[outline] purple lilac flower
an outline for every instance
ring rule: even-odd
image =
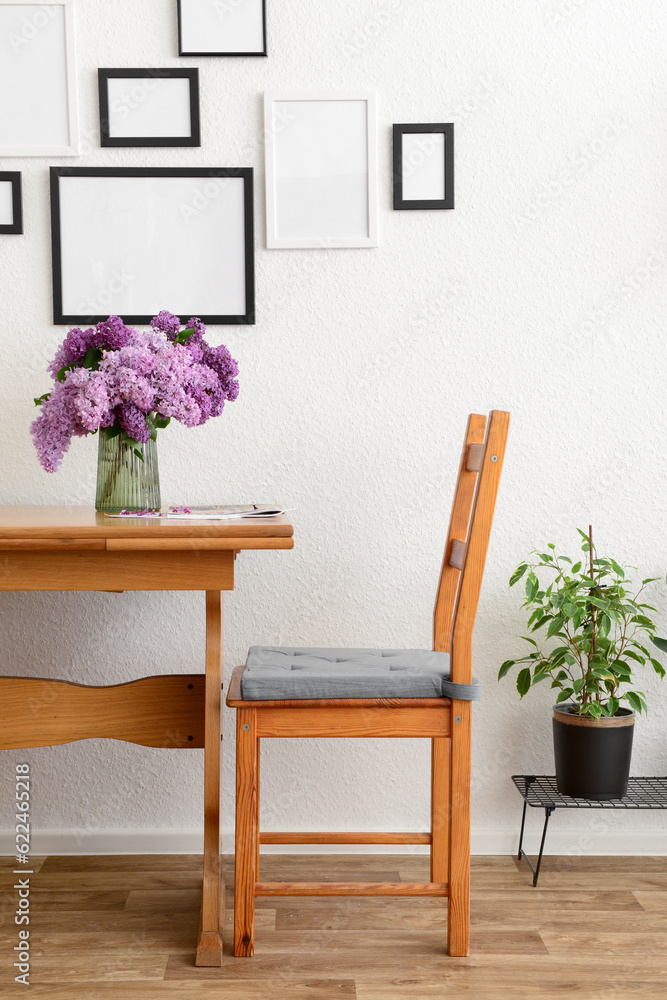
[[[63,368],[83,360],[85,355],[89,348],[118,350],[127,344],[131,336],[137,333],[134,329],[125,325],[120,317],[110,315],[109,319],[83,331],[79,328],[71,329],[57,351],[54,360],[49,367],[50,372],[55,379],[59,371]]]
[[[121,427],[126,433],[131,438],[142,443],[148,442],[150,436],[150,432],[146,423],[145,414],[135,405],[131,403],[121,403],[117,408],[117,416]]]
[[[180,318],[167,311],[163,310],[157,316],[152,319],[150,324],[153,329],[164,332],[171,341],[173,341],[181,328]]]
[[[84,356],[90,344],[91,339],[95,332],[95,328],[90,328],[84,332],[79,328],[72,328],[68,333],[65,339],[56,352],[55,358],[49,366],[49,370],[54,379],[62,368],[81,360]]]
[[[238,365],[224,345],[214,348],[210,348],[205,352],[203,362],[217,374],[227,399],[232,402],[238,397],[239,387],[236,378],[239,370]]]
[[[78,392],[78,387],[65,381],[56,385],[47,401],[41,406],[39,415],[32,424],[30,429],[40,462],[47,472],[56,472],[63,458],[69,447],[73,436],[87,433],[78,420],[75,411],[74,399]]]
[[[31,432],[42,466],[49,472],[56,471],[74,436],[80,436],[115,425],[136,441],[145,442],[151,437],[145,416],[154,412],[162,417],[173,417],[189,427],[197,426],[222,413],[226,401],[234,401],[238,395],[238,366],[225,346],[211,347],[204,338],[205,326],[199,318],[192,317],[187,325],[195,331],[183,345],[174,343],[181,326],[179,318],[164,310],[151,321],[151,330],[139,332],[115,316],[84,331],[77,327],[69,331],[49,369],[56,382],[51,393],[41,406],[39,415],[31,426]],[[76,367],[91,347],[101,351],[99,369]],[[69,368],[62,382],[57,381],[57,373],[64,368]]]
[[[71,393],[72,406],[74,415],[78,423],[85,432],[93,432],[100,427],[110,426],[114,420],[112,409],[113,405],[110,399],[107,382],[103,374],[85,369],[75,369],[67,374],[66,381],[67,390]]]
[[[125,325],[120,317],[114,315],[109,317],[106,321],[98,323],[96,327],[96,334],[94,346],[101,348],[107,348],[111,350],[118,350],[124,347],[128,342],[131,335],[137,333],[134,329]]]
[[[188,344],[201,343],[207,328],[200,318],[196,317],[191,317],[186,325],[186,329],[194,329],[194,332],[188,340]]]

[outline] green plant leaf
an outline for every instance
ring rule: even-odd
[[[625,577],[625,573],[622,567],[615,560],[611,559],[610,561],[613,569],[617,576],[624,580]]]
[[[558,695],[556,701],[557,704],[567,700],[574,695],[572,688],[568,688],[561,691]]]
[[[656,636],[651,636],[651,640],[654,645],[660,650],[667,653],[667,640],[663,638]]]
[[[555,617],[554,617],[549,626],[547,632],[547,638],[548,638],[559,632],[563,625],[565,620],[560,615]]]
[[[155,426],[159,429],[164,429],[169,425],[171,421],[171,417],[163,417],[156,414],[154,420]]]
[[[528,668],[524,668],[518,673],[516,686],[521,698],[527,693],[531,686],[532,682],[531,672]]]
[[[538,672],[533,675],[532,682],[533,686],[546,679],[551,675],[544,672]]]
[[[602,710],[600,704],[593,702],[588,707],[588,714],[593,718],[597,719],[601,718],[602,714]]]
[[[499,670],[498,676],[498,680],[501,680],[515,664],[517,662],[514,660],[505,660]]]
[[[520,637],[525,641],[529,643],[537,649],[538,648],[537,644],[534,640],[529,637],[525,636]]]
[[[34,398],[34,402],[35,406],[41,406],[44,402],[50,398],[51,393],[48,392],[39,397]]]
[[[525,563],[522,563],[515,569],[510,578],[509,582],[509,586],[511,587],[522,578],[529,566]]]
[[[642,701],[638,694],[629,690],[624,696],[633,709],[640,714],[642,713]]]
[[[663,679],[664,679],[666,671],[662,664],[658,661],[652,658],[650,660],[655,672]]]
[[[526,580],[525,589],[526,597],[528,602],[532,601],[538,593],[539,587],[539,582],[535,574],[531,571],[528,575]]]

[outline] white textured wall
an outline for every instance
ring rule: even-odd
[[[596,0],[487,0],[482,6],[451,0],[269,1],[269,59],[177,59],[175,0],[79,0],[76,21],[84,155],[66,164],[255,166],[256,170],[258,324],[212,330],[241,362],[241,396],[221,419],[195,431],[171,427],[159,440],[164,502],[276,500],[298,509],[294,552],[242,554],[237,563],[237,590],[226,598],[225,677],[252,643],[428,646],[431,612],[464,420],[469,409],[509,408],[513,422],[475,638],[476,673],[485,681],[485,698],[474,714],[474,843],[481,849],[507,849],[518,820],[519,800],[509,781],[513,771],[551,771],[549,691],[545,685],[520,705],[510,684],[496,686],[497,665],[518,648],[518,596],[506,590],[508,574],[528,549],[552,539],[567,546],[592,516],[600,547],[658,577],[665,574],[665,438],[666,174],[667,9],[646,0],[620,6]],[[265,251],[264,242],[261,94],[270,88],[355,89],[377,88],[379,100],[380,248],[371,250]],[[204,598],[200,595],[4,595],[0,595],[1,671],[115,684],[147,673],[202,669]],[[47,389],[45,366],[66,330],[52,327],[47,160],[4,162],[3,167],[23,170],[25,236],[0,238],[0,321],[4,333],[0,433],[0,503],[92,503],[97,440],[76,441],[59,474],[41,472],[28,435],[33,397]],[[194,831],[174,844],[191,847],[202,819],[202,752],[153,751],[113,742],[97,742],[0,755],[0,827],[12,826],[10,775],[18,758],[33,762],[35,830],[85,831],[61,846],[81,851],[104,843],[94,833],[111,829]],[[263,758],[263,807],[266,827],[424,829],[428,815],[428,748],[416,742],[275,742]],[[96,70],[100,66],[201,66],[202,149],[99,149]],[[392,212],[390,174],[390,126],[393,122],[455,121],[457,206],[454,212]],[[664,816],[559,815],[560,846],[573,850],[615,848],[642,849],[664,825]],[[637,726],[635,772],[667,773],[667,688],[652,675],[644,681],[653,711]],[[233,712],[225,710],[224,829],[233,827]],[[656,585],[656,602],[667,606],[665,585]]]

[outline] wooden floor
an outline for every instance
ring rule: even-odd
[[[234,960],[230,952],[233,895],[229,889],[223,969],[195,969],[193,961],[201,891],[201,859],[193,856],[36,857],[31,896],[31,988],[13,985],[13,947],[16,941],[13,859],[0,858],[0,996],[58,1000],[208,1000],[442,1000],[446,997],[504,1000],[574,998],[581,1000],[667,999],[667,858],[546,858],[539,888],[533,890],[527,868],[508,857],[473,858],[472,949],[469,959],[450,959],[445,953],[445,902],[437,899],[259,899],[255,958]],[[269,856],[262,858],[262,878],[351,880],[428,881],[428,858],[421,856]],[[229,887],[234,882],[231,860],[224,859]]]

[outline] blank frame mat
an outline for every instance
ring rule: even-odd
[[[63,177],[59,178],[62,288],[62,311],[64,315],[84,315],[105,312],[130,315],[153,315],[164,309],[183,316],[241,315],[246,312],[245,279],[245,183],[243,178],[173,177]],[[212,185],[219,191],[212,197]]]
[[[278,100],[273,103],[273,141],[276,235],[277,239],[300,238],[319,238],[325,243],[328,238],[369,238],[368,167],[368,117],[366,100]]]
[[[184,52],[239,53],[263,52],[265,44],[264,35],[264,16],[262,0],[181,0],[181,47]]]
[[[15,221],[13,209],[13,185],[11,181],[4,180],[0,180],[0,225],[13,225]]]
[[[69,124],[65,8],[59,5],[0,5],[0,157],[4,147],[22,147],[37,150],[42,147],[66,147],[71,145]]]
[[[445,133],[426,132],[422,133],[406,133],[402,133],[402,177],[404,201],[441,200],[445,199]]]
[[[109,138],[136,138],[189,137],[191,133],[190,95],[191,83],[190,78],[178,77],[169,78],[147,77],[114,78],[110,76],[102,86],[107,85],[109,113]]]

